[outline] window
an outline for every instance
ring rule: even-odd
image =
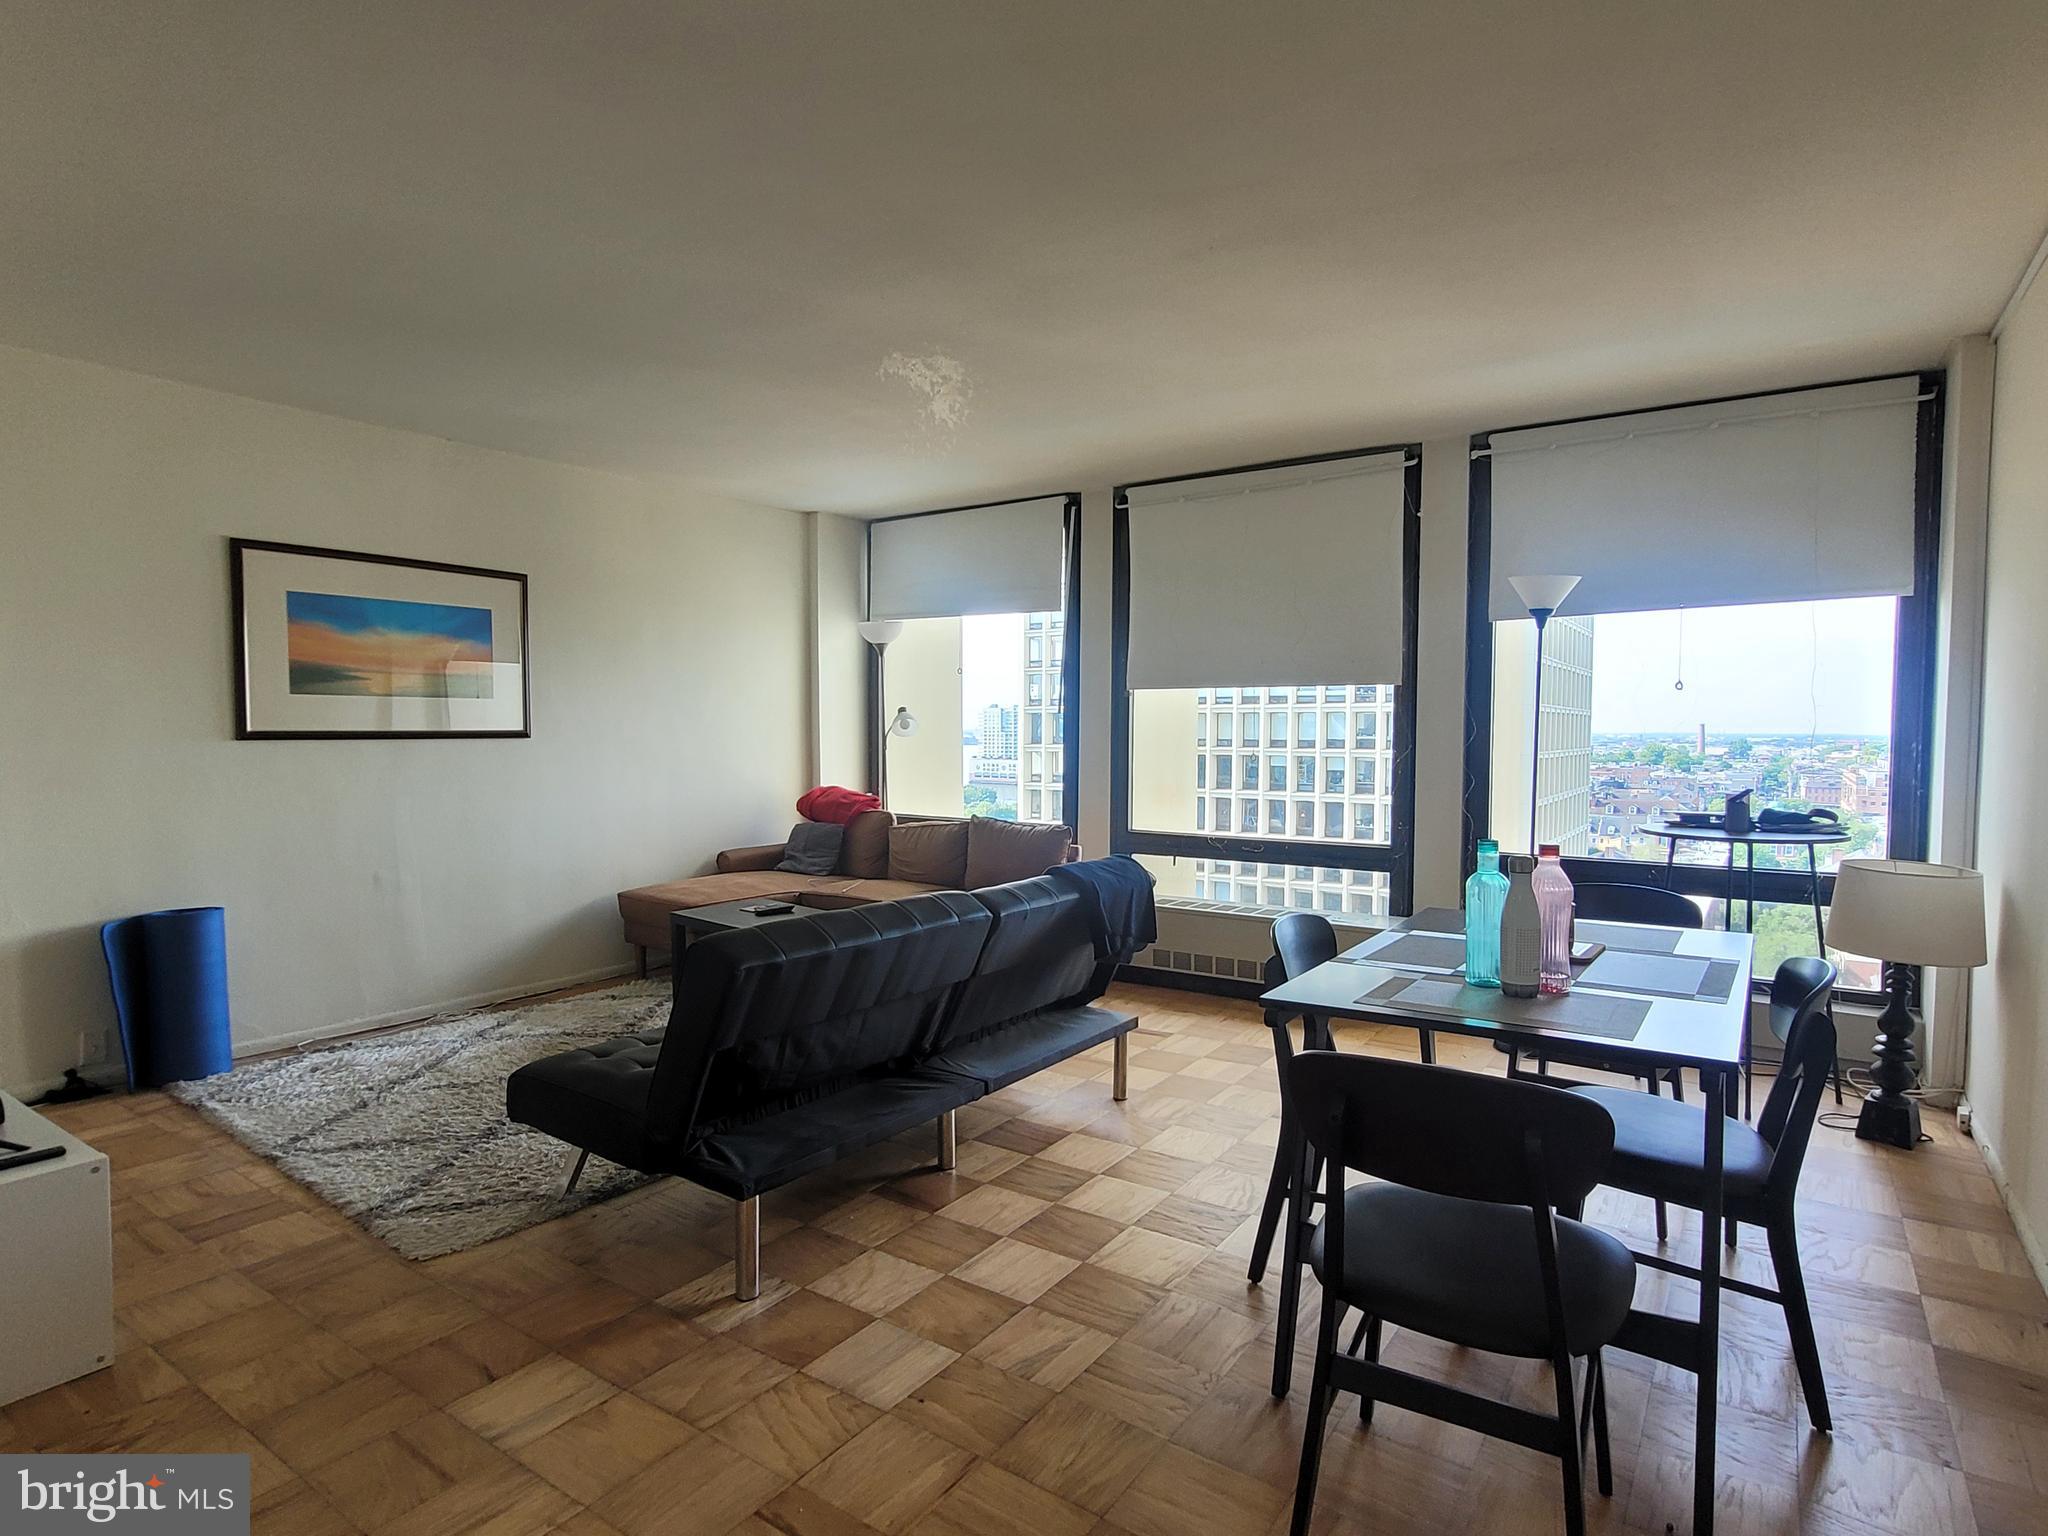
[[[1206,754],[1198,754],[1196,758],[1196,789],[1202,789],[1207,787],[1207,768],[1208,758]]]
[[[1354,716],[1356,729],[1355,746],[1361,749],[1371,749],[1377,744],[1377,714],[1371,711],[1361,710]]]
[[[1375,758],[1362,756],[1353,759],[1354,795],[1369,796],[1376,794],[1377,774],[1377,764]]]
[[[1704,843],[1670,843],[1653,833],[1677,812],[1720,810],[1731,792],[1750,791],[1754,807],[1825,808],[1838,814],[1851,840],[1814,850],[1818,870],[1832,873],[1846,857],[1890,857],[1891,743],[1899,599],[1879,597],[1552,618],[1544,639],[1543,728],[1537,771],[1537,836],[1575,859],[1646,866],[1660,884],[1668,853],[1680,870],[1712,871],[1696,894],[1719,896],[1725,889],[1726,847]],[[1535,658],[1533,621],[1521,618],[1493,626],[1495,722],[1490,777],[1492,822],[1519,848],[1528,838],[1530,783],[1530,707]],[[1814,952],[1814,925],[1806,894],[1806,849],[1756,848],[1757,871],[1786,871],[1798,886],[1798,901],[1759,904],[1755,972],[1766,978],[1783,958]],[[1845,962],[1844,986],[1871,991],[1879,984],[1874,964]]]
[[[1040,759],[1039,795],[1026,794],[1032,767],[1020,748],[1059,739],[1061,699],[1058,665],[1077,584],[1069,580],[1069,560],[1077,551],[1079,497],[1054,497],[876,520],[868,525],[866,615],[901,627],[879,655],[879,694],[867,708],[886,721],[906,711],[918,727],[913,733],[877,733],[870,743],[870,772],[884,788],[890,809],[916,815],[982,815],[1004,819],[1059,820],[1065,800],[1054,781],[1062,770],[1056,756]]]
[[[1344,911],[1344,875],[1355,868],[1399,889],[1405,909],[1410,853],[1395,833],[1408,827],[1412,793],[1403,742],[1412,734],[1413,573],[1419,469],[1402,450],[1327,463],[1229,474],[1211,491],[1207,477],[1130,490],[1120,510],[1112,615],[1112,851],[1202,860],[1204,874],[1225,858],[1272,865],[1277,874],[1260,881],[1284,889],[1288,908],[1321,909],[1319,889],[1279,874],[1312,867],[1339,871],[1329,911]],[[1233,749],[1233,811],[1196,826],[1195,806],[1218,782],[1215,763],[1196,782],[1203,746]],[[1361,784],[1353,763],[1359,729],[1370,729],[1372,818],[1355,813]],[[1335,654],[1372,667],[1365,682],[1328,680],[1303,658]],[[1343,602],[1320,608],[1314,599],[1335,565],[1346,569]],[[1318,681],[1220,685],[1217,676],[1285,678],[1290,674]],[[1189,604],[1191,592],[1226,596],[1224,606]],[[1313,844],[1315,864],[1296,863],[1291,852]],[[1248,547],[1242,531],[1254,517],[1262,535]]]
[[[1389,917],[1388,876],[1382,872],[1331,867],[1242,863],[1205,857],[1139,854],[1139,861],[1154,877],[1160,898],[1179,896],[1263,906],[1274,911],[1316,909],[1357,919]]]
[[[1229,754],[1218,754],[1215,759],[1215,787],[1219,789],[1232,788],[1233,766],[1234,759]]]
[[[1699,900],[1717,924],[1728,885],[1726,850],[1656,837],[1676,811],[1719,811],[1731,792],[1749,790],[1753,807],[1828,808],[1840,817],[1849,841],[1813,850],[1824,905],[1843,857],[1924,857],[1938,569],[1942,377],[1932,373],[1717,402],[1475,437],[1471,489],[1466,830],[1520,850],[1531,837],[1562,844],[1573,879],[1664,883]],[[1756,977],[1765,982],[1781,959],[1815,949],[1806,849],[1755,849]],[[1543,633],[1538,731],[1536,628],[1505,581],[1508,570],[1580,571],[1581,577]],[[1876,987],[1876,963],[1836,954],[1849,994]],[[1809,557],[1733,558],[1766,540]],[[1744,927],[1748,880],[1739,874],[1734,927]]]

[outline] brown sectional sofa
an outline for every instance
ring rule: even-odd
[[[714,873],[623,891],[617,895],[626,941],[637,949],[641,975],[648,971],[650,953],[668,952],[672,911],[773,895],[794,895],[805,906],[827,909],[896,900],[937,890],[983,888],[1034,876],[1078,856],[1063,828],[974,819],[964,822],[927,818],[901,822],[889,811],[869,811],[849,822],[836,872],[810,876],[776,869],[786,850],[782,843],[723,850],[716,856]],[[964,829],[964,861],[932,857],[931,844],[956,842],[941,829]],[[946,878],[895,878],[892,870]],[[891,839],[900,828],[907,836]]]

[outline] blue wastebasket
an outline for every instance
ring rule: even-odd
[[[107,922],[101,932],[131,1089],[205,1077],[228,1071],[232,1064],[224,908],[202,907],[149,913]]]

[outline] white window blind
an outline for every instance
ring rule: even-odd
[[[877,522],[871,526],[869,618],[911,619],[991,613],[1051,612],[1061,610],[1064,572],[1064,497],[1051,497],[975,509]]]
[[[1128,686],[1134,690],[1267,684],[1275,679],[1334,684],[1399,683],[1403,669],[1403,538],[1405,511],[1404,454],[1393,453],[1132,488],[1128,493],[1129,576]]]
[[[1490,613],[1495,621],[1523,618],[1526,611],[1508,583],[1513,575],[1565,573],[1581,578],[1562,611],[1585,614],[1911,593],[1914,580],[1914,491],[1918,380],[1902,378],[1493,435]]]

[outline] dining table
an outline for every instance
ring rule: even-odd
[[[1699,1224],[1698,1311],[1694,1317],[1634,1308],[1613,1346],[1690,1372],[1697,1378],[1692,1532],[1710,1536],[1714,1516],[1716,1413],[1720,1357],[1722,1185],[1726,1117],[1732,1112],[1749,1022],[1753,944],[1749,933],[1592,921],[1575,923],[1575,946],[1603,945],[1563,995],[1517,998],[1463,981],[1463,912],[1433,907],[1401,919],[1329,960],[1262,994],[1261,1005],[1271,1013],[1304,1018],[1314,1039],[1330,1042],[1329,1020],[1343,1020],[1492,1039],[1535,1053],[1566,1044],[1613,1061],[1618,1069],[1645,1074],[1690,1068],[1698,1073],[1705,1109],[1702,1152],[1708,1193]],[[1690,1274],[1656,1255],[1637,1254],[1650,1267]]]

